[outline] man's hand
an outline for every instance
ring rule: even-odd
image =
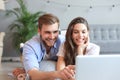
[[[25,78],[26,74],[24,69],[20,68],[17,68],[13,70],[13,74],[17,79],[18,80],[25,80]]]

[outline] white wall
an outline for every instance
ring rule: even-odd
[[[87,19],[90,25],[91,24],[120,24],[120,1],[118,0],[33,0],[35,1],[31,0],[25,0],[26,2],[26,4],[31,12],[42,11],[49,12],[47,13],[52,13],[59,17],[61,23],[61,27],[62,29],[67,27],[68,23],[74,18],[78,16],[81,16]],[[4,27],[5,28],[0,30],[1,32],[1,30],[5,31],[7,29],[5,29],[8,25],[8,24],[12,22],[11,18],[2,17],[4,16],[1,13],[0,18],[0,28]],[[5,8],[7,9],[11,9],[17,6],[16,0],[6,0],[5,4]],[[70,6],[70,7],[67,6],[71,5]],[[114,7],[111,6],[115,5],[114,6]],[[91,6],[92,8],[89,7]]]
[[[44,11],[48,13],[52,13],[59,17],[61,23],[60,25],[61,29],[66,29],[69,22],[74,18],[78,16],[81,16],[87,19],[89,24],[120,24],[120,0],[23,0],[26,1],[26,4],[31,12],[42,11]],[[7,17],[4,15],[5,11],[6,10],[0,10],[0,31],[4,31],[7,32],[8,28],[8,25],[15,19],[14,15],[13,17]],[[8,33],[6,35],[7,37],[6,42],[5,40],[5,45],[4,52],[5,56],[8,55],[10,56],[12,54],[14,56],[13,52],[14,53],[16,53],[12,50],[14,49],[10,47],[11,43],[11,41],[9,35],[7,35]],[[19,5],[16,2],[16,0],[5,0],[5,9],[11,9],[16,7]],[[89,7],[91,6],[92,8]],[[114,4],[114,8],[113,6]]]
[[[58,16],[61,22],[61,28],[63,28],[67,27],[68,23],[75,17],[80,16],[84,17],[88,20],[89,24],[120,24],[120,1],[118,0],[48,0],[50,1],[46,0],[36,0],[33,4],[32,0],[30,0],[28,3],[29,6],[31,11],[37,11],[41,10],[43,11],[52,13]],[[31,5],[35,5],[36,6],[31,6]],[[67,6],[71,5],[70,6],[70,7]],[[89,7],[91,6],[92,8]],[[114,4],[114,8],[113,6]]]

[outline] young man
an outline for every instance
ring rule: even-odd
[[[65,41],[64,37],[59,35],[59,19],[55,16],[51,14],[45,14],[39,18],[38,23],[39,24],[38,31],[39,35],[35,36],[24,44],[23,51],[23,61],[24,67],[27,73],[30,77],[31,80],[53,80],[57,78],[65,79],[66,80],[70,78],[74,75],[74,66],[70,65],[63,69],[64,70],[59,71],[55,71],[55,69],[54,69],[50,71],[42,71],[40,67],[42,66],[46,69],[48,68],[49,70],[49,67],[46,68],[46,66],[42,64],[41,65],[41,61],[46,61],[42,63],[46,64],[49,64],[49,62],[47,63],[47,60],[57,61],[57,57],[56,55],[59,49],[60,44]],[[52,65],[50,66],[53,66],[54,65],[55,67],[55,63]]]

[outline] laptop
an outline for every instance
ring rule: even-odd
[[[87,56],[77,56],[76,59],[76,69],[75,80],[120,80],[120,55],[103,55],[95,56],[89,55]]]

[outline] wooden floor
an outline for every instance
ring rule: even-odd
[[[12,72],[15,68],[22,67],[22,64],[19,62],[1,62],[0,65],[0,80],[14,80],[13,77],[10,76]]]

